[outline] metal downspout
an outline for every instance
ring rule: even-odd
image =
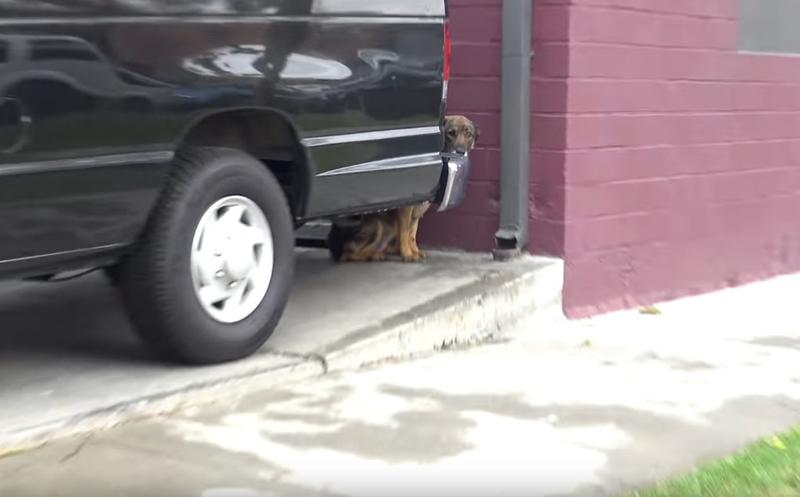
[[[496,240],[495,258],[503,259],[519,255],[527,247],[529,232],[529,200],[531,159],[530,148],[531,106],[531,77],[533,5],[534,0],[502,0],[502,54],[501,155],[500,227],[495,236]]]

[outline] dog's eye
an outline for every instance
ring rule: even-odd
[[[471,138],[473,135],[473,133],[469,130],[465,132],[465,134],[467,138]]]
[[[455,137],[457,134],[458,133],[454,130],[452,129],[447,132],[448,136]]]

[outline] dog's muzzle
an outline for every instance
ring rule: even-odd
[[[452,153],[442,153],[443,167],[443,173],[440,181],[439,190],[437,194],[436,202],[439,206],[438,211],[440,212],[452,209],[460,205],[463,201],[466,195],[470,171],[470,160],[468,154]]]

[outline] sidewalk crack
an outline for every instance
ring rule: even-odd
[[[324,355],[315,353],[299,353],[276,350],[270,350],[269,353],[282,357],[301,360],[305,362],[318,362],[323,371],[322,375],[327,375],[329,372],[329,364],[327,359]]]
[[[62,464],[78,456],[86,447],[90,443],[93,438],[93,434],[90,434],[84,438],[73,451],[63,457],[59,460],[59,464]]]

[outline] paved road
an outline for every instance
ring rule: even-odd
[[[793,308],[800,278],[785,278],[750,288],[663,306],[661,317],[628,313],[587,322],[562,324],[541,330],[524,322],[502,343],[351,373],[334,375],[271,391],[252,392],[241,398],[163,418],[140,422],[0,461],[0,495],[68,497],[142,496],[187,497],[399,496],[416,495],[596,496],[613,495],[692,468],[695,464],[737,449],[752,440],[800,422],[800,331]]]
[[[27,431],[61,423],[71,423],[88,413],[139,399],[161,395],[194,385],[261,372],[281,371],[315,361],[311,356],[335,352],[346,343],[351,335],[422,304],[435,297],[476,281],[498,269],[486,257],[436,254],[429,264],[336,265],[330,262],[325,252],[302,250],[298,252],[298,271],[289,308],[280,327],[262,352],[248,360],[212,368],[183,368],[155,362],[137,340],[113,290],[100,273],[67,283],[52,284],[0,283],[0,443]]]

